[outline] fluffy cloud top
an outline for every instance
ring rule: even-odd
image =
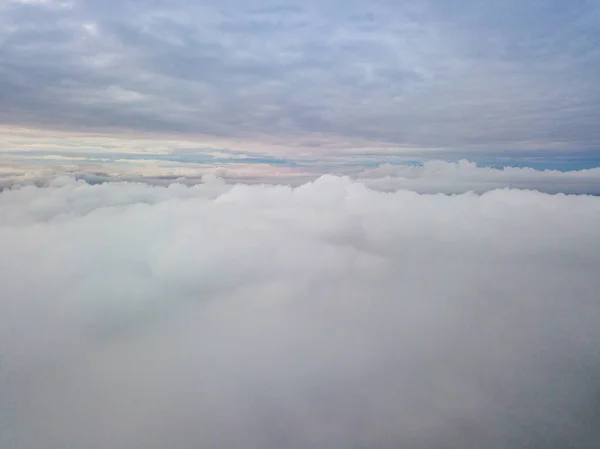
[[[589,196],[550,195],[534,191],[496,190],[484,194],[426,195],[408,191],[379,192],[347,178],[327,176],[302,186],[228,185],[213,177],[196,186],[152,186],[140,183],[106,183],[98,186],[62,177],[43,189],[31,186],[0,193],[0,392],[0,448],[180,448],[201,447],[258,449],[353,448],[597,448],[600,444],[600,354],[597,343],[600,339],[600,198]]]
[[[591,194],[600,196],[600,168],[564,172],[556,170],[537,170],[530,168],[512,167],[492,168],[478,166],[474,163],[466,160],[462,160],[457,163],[450,163],[443,161],[429,161],[419,166],[393,165],[385,164],[374,169],[367,170],[357,175],[358,179],[374,189],[383,190],[409,189],[422,193],[460,193],[469,191],[482,192],[502,188],[509,188],[528,189],[552,193]]]
[[[175,156],[166,155],[161,160],[149,155],[139,159],[121,160],[115,165],[114,159],[108,158],[104,161],[82,157],[78,159],[53,160],[50,166],[45,158],[41,164],[35,159],[23,159],[6,167],[4,173],[0,164],[0,189],[30,184],[49,185],[58,177],[67,175],[93,183],[112,181],[134,181],[157,185],[168,185],[174,183],[192,185],[200,183],[205,176],[217,176],[229,183],[258,183],[298,185],[315,180],[329,167],[339,165],[339,161],[328,164],[312,160],[293,162],[283,159],[278,166],[267,160],[249,163],[248,159],[228,160],[215,160],[211,162],[183,162]],[[365,169],[361,164],[347,165],[337,174],[344,174],[375,190],[392,191],[400,189],[415,191],[421,193],[464,193],[470,191],[480,193],[494,189],[509,188],[531,189],[549,193],[589,194],[600,195],[600,168],[570,171],[542,170],[515,167],[489,168],[464,160],[454,163],[434,159],[417,166],[384,164],[372,169]]]

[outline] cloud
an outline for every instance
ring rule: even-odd
[[[210,1],[195,5],[181,1],[129,2],[82,0],[68,3],[51,1],[5,2],[0,7],[0,59],[0,96],[4,105],[0,118],[2,124],[61,130],[143,134],[149,132],[183,136],[206,135],[256,142],[273,136],[295,145],[305,140],[340,143],[349,148],[383,144],[389,147],[501,150],[527,149],[596,150],[600,142],[596,120],[600,96],[596,77],[600,64],[597,48],[600,11],[595,1],[567,5],[560,1],[484,3],[472,0],[450,8],[442,1],[379,2],[372,5],[356,1],[271,2]]]
[[[396,165],[385,164],[373,169],[366,170],[355,177],[370,187],[379,190],[392,190],[405,189],[423,193],[436,193],[440,192],[452,194],[472,191],[480,193],[495,189],[504,188],[530,189],[550,193],[587,194],[600,195],[600,168],[564,172],[556,170],[537,170],[526,167],[508,167],[496,168],[482,167],[463,159],[457,163],[450,163],[438,160],[426,162],[418,166]]]
[[[559,447],[596,448],[600,445],[599,371],[600,307],[598,303],[600,255],[600,199],[592,196],[550,195],[534,191],[496,190],[480,195],[425,195],[407,191],[379,192],[349,178],[329,175],[296,188],[280,185],[228,185],[213,176],[200,185],[162,187],[130,182],[92,185],[63,176],[43,188],[31,186],[0,193],[0,392],[0,447],[64,447],[159,448],[328,448],[371,447],[452,448]]]
[[[370,169],[363,168],[373,159],[358,159],[349,165],[347,159],[333,159],[327,162],[312,159],[294,160],[253,159],[249,155],[224,153],[219,157],[211,158],[209,152],[183,152],[166,154],[72,153],[70,159],[49,153],[15,152],[5,168],[0,165],[0,189],[31,184],[47,185],[58,177],[67,175],[93,183],[119,181],[133,181],[156,185],[169,185],[175,183],[190,185],[201,183],[204,175],[216,176],[229,183],[250,183],[283,184],[297,186],[321,177],[329,168],[339,168],[337,175],[350,177],[373,189],[382,191],[409,190],[421,193],[440,193],[453,194],[473,191],[478,193],[505,188],[529,189],[549,193],[583,194],[600,195],[600,168],[567,171],[551,170],[537,170],[527,167],[512,167],[490,168],[465,160],[454,163],[438,160],[427,161],[421,164],[401,165],[383,164]]]

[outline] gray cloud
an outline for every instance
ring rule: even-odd
[[[138,183],[110,183],[93,186],[67,178],[56,179],[46,188],[27,187],[0,193],[0,392],[0,447],[13,448],[111,447],[115,449],[212,447],[227,448],[459,448],[464,449],[524,447],[596,449],[600,443],[599,370],[600,201],[597,197],[554,195],[515,190],[453,196],[377,192],[347,178],[328,176],[299,187],[227,185],[213,177],[196,186],[154,187]]]
[[[370,140],[418,147],[524,149],[530,148],[595,149],[600,141],[596,123],[599,99],[596,77],[600,63],[597,49],[599,16],[597,2],[580,2],[566,7],[563,2],[466,2],[460,3],[414,1],[398,7],[395,2],[285,2],[260,1],[251,3],[234,1],[208,2],[191,5],[187,2],[120,2],[76,1],[67,4],[4,2],[2,13],[0,92],[3,105],[0,120],[5,123],[75,129],[125,130],[249,137],[264,133],[294,139],[315,134],[327,139]]]

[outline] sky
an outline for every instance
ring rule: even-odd
[[[406,1],[276,0],[165,1],[61,0],[1,0],[0,9],[0,163],[14,169],[12,175],[40,170],[40,166],[69,167],[62,158],[71,157],[71,165],[90,167],[119,164],[138,169],[138,164],[127,159],[139,153],[162,168],[165,160],[184,168],[190,163],[213,167],[236,166],[248,176],[275,175],[285,170],[306,175],[328,171],[352,171],[352,167],[421,162],[434,159],[453,161],[464,159],[491,166],[515,165],[566,170],[600,167],[600,83],[600,2],[596,0],[466,1],[418,0]],[[181,151],[190,157],[181,161]],[[108,164],[98,160],[102,153]]]
[[[600,449],[600,175],[600,0],[410,0],[406,1],[310,0],[0,0],[0,449],[211,449]]]

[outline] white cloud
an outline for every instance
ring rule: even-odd
[[[600,168],[564,172],[556,170],[537,170],[530,168],[509,167],[497,168],[482,167],[463,159],[457,163],[451,163],[437,160],[424,162],[422,166],[395,165],[385,164],[374,169],[366,170],[356,177],[373,189],[388,190],[408,189],[423,193],[460,193],[468,191],[483,192],[500,188],[514,188],[538,190],[550,193],[593,194],[600,195]]]
[[[600,443],[598,410],[600,318],[600,198],[586,196],[549,195],[533,191],[497,190],[481,195],[421,195],[411,191],[378,192],[348,178],[328,176],[300,187],[225,184],[213,176],[198,186],[155,187],[140,183],[109,183],[93,186],[61,177],[45,188],[27,187],[0,193],[0,392],[0,447],[155,448],[413,448],[598,447]]]
[[[354,159],[339,159],[330,161],[292,160],[286,165],[271,165],[266,158],[264,163],[244,163],[244,159],[238,156],[225,155],[226,162],[208,160],[201,162],[180,162],[176,153],[171,160],[165,160],[165,155],[156,156],[150,153],[134,159],[106,159],[75,152],[70,153],[71,160],[55,155],[31,155],[26,152],[12,153],[5,170],[0,165],[0,188],[35,183],[44,185],[59,176],[68,175],[95,181],[140,181],[152,184],[167,185],[175,181],[187,184],[197,184],[204,175],[215,175],[229,182],[258,183],[299,185],[317,178],[326,170],[338,166],[344,167],[338,174],[343,174],[363,183],[374,190],[391,191],[402,189],[425,193],[443,193],[452,194],[473,191],[479,193],[495,189],[510,188],[530,189],[550,193],[583,194],[600,195],[600,168],[572,171],[545,170],[541,171],[528,168],[506,167],[499,169],[484,167],[465,160],[454,163],[437,160],[428,161],[418,166],[384,164],[376,168],[366,170],[361,166],[346,164]],[[52,165],[46,164],[51,156],[57,163]],[[209,152],[209,157],[217,153]]]
[[[47,7],[60,8],[73,8],[73,3],[69,1],[44,0],[9,0],[8,3],[18,4],[25,5],[35,5]]]

